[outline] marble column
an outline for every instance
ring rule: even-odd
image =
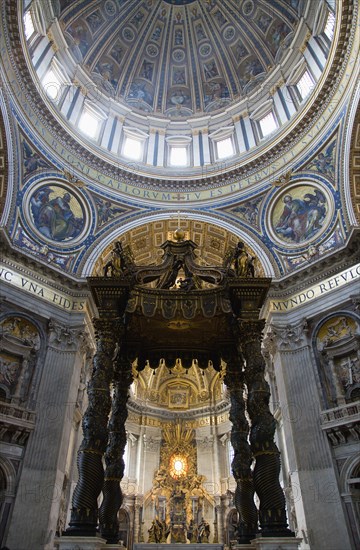
[[[268,324],[264,341],[272,357],[278,390],[282,421],[283,437],[285,441],[288,466],[288,474],[294,495],[294,513],[296,514],[297,532],[310,546],[318,549],[332,548],[350,548],[351,544],[346,526],[346,521],[330,446],[325,433],[321,428],[321,386],[315,358],[311,348],[306,320],[298,319],[287,322],[271,319]]]
[[[120,326],[118,319],[109,317],[94,320],[96,351],[93,361],[93,369],[91,378],[88,385],[88,406],[83,418],[82,424],[84,437],[79,450],[77,462],[79,474],[79,479],[73,494],[71,517],[66,535],[87,536],[96,536],[98,517],[98,508],[97,499],[103,487],[104,475],[102,460],[108,441],[107,427],[111,404],[110,389],[110,383],[113,378],[113,360]]]
[[[248,391],[247,410],[251,419],[250,442],[251,450],[255,459],[255,467],[253,473],[254,487],[260,501],[259,512],[259,519],[262,536],[271,537],[288,537],[294,535],[287,527],[287,520],[285,506],[285,497],[279,481],[280,467],[280,453],[274,441],[276,422],[269,409],[270,393],[269,386],[265,379],[265,361],[261,352],[262,333],[264,326],[263,321],[239,321],[239,327],[240,345],[246,364],[244,375]]]
[[[258,515],[254,500],[254,487],[253,476],[251,466],[253,458],[248,440],[249,432],[249,425],[245,413],[244,388],[244,379],[243,364],[239,357],[232,356],[227,361],[227,366],[226,375],[224,381],[230,393],[230,420],[232,424],[231,437],[231,443],[234,450],[234,456],[231,467],[236,482],[235,499],[234,497],[235,505],[239,515],[239,520],[237,538],[240,544],[248,544],[255,536],[258,530]]]
[[[35,404],[36,420],[35,437],[30,438],[27,446],[7,541],[9,548],[42,548],[48,550],[53,547],[53,540],[56,530],[61,500],[61,493],[65,474],[68,443],[71,431],[81,368],[84,358],[83,340],[84,336],[84,326],[67,326],[56,319],[50,319],[48,327],[48,341]],[[35,367],[40,370],[40,363]]]
[[[133,379],[130,361],[119,354],[115,362],[114,383],[114,393],[112,403],[112,409],[108,429],[109,437],[105,455],[105,462],[106,466],[104,479],[103,494],[103,500],[99,510],[100,530],[101,536],[106,539],[108,544],[117,544],[119,537],[119,532],[118,511],[123,501],[123,497],[120,484],[124,474],[124,470],[125,466],[123,456],[127,440],[126,436],[125,423],[128,414],[127,407],[128,392]]]

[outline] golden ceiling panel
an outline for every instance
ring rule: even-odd
[[[189,409],[200,408],[220,401],[224,399],[224,392],[222,382],[223,373],[219,373],[210,367],[202,371],[195,365],[185,371],[179,359],[174,367],[170,369],[164,364],[158,367],[155,372],[150,366],[146,366],[144,370],[140,372],[135,380],[133,388],[134,396],[137,401],[146,402],[157,407],[168,408],[175,412],[184,412]]]
[[[160,264],[162,260],[163,252],[160,246],[167,240],[173,240],[173,234],[179,224],[177,218],[145,224],[129,231],[116,240],[121,240],[124,246],[130,246],[133,254],[136,265],[155,265]],[[239,240],[237,236],[222,228],[203,222],[185,219],[180,221],[180,227],[185,231],[185,238],[192,240],[200,247],[195,251],[199,264],[206,265],[222,266],[224,256],[229,248],[234,248]],[[113,247],[113,242],[103,252],[96,263],[93,275],[102,276],[102,268],[110,258],[110,254]],[[258,264],[258,275],[263,276],[263,268]],[[249,253],[255,256],[254,252],[247,246]]]
[[[350,188],[353,208],[357,220],[360,224],[360,106],[359,104],[354,123],[351,142],[350,161]]]

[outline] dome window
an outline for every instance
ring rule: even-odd
[[[302,100],[304,99],[310,94],[314,87],[314,81],[312,77],[308,71],[306,70],[295,85],[296,87],[297,92]]]
[[[234,155],[235,153],[234,139],[233,135],[234,131],[234,127],[231,126],[227,127],[223,127],[208,135],[212,139],[214,155],[216,161],[222,160],[230,157]]]
[[[331,41],[334,35],[335,25],[335,17],[333,13],[329,11],[323,33],[327,36],[327,37]]]
[[[123,153],[125,157],[135,160],[140,160],[140,159],[142,155],[142,145],[139,141],[135,139],[130,137],[126,137],[125,140]]]
[[[183,136],[173,136],[166,138],[167,145],[168,161],[169,165],[173,167],[184,167],[189,166],[190,162],[190,150],[191,138]]]
[[[79,130],[84,133],[88,137],[97,140],[99,136],[103,121],[105,120],[106,116],[104,112],[90,102],[85,100],[83,109],[79,119],[78,126]]]
[[[83,112],[80,118],[78,128],[89,137],[95,139],[98,133],[99,124],[99,120],[96,119],[90,112],[86,111],[84,112]]]
[[[269,113],[259,120],[259,124],[262,137],[265,137],[269,135],[277,129],[277,124],[273,111],[270,111]]]
[[[170,165],[173,166],[187,166],[188,162],[187,154],[187,150],[186,147],[171,147],[170,150]]]
[[[31,38],[35,31],[31,11],[30,9],[26,11],[26,12],[23,19],[24,25],[24,30],[26,39],[28,40]]]
[[[49,68],[42,79],[42,83],[47,99],[49,99],[55,103],[59,103],[61,97],[65,87],[71,84],[65,72],[62,68],[57,59],[53,58],[51,64]]]
[[[124,136],[122,150],[123,156],[129,159],[134,160],[142,160],[144,155],[145,143],[148,137],[148,134],[142,131],[137,128],[129,127],[123,127]]]
[[[50,69],[45,75],[42,82],[46,95],[50,100],[56,101],[60,98],[60,93],[61,83],[52,70]]]
[[[25,37],[27,41],[31,44],[39,36],[46,36],[46,25],[44,20],[43,11],[43,6],[41,0],[32,0],[30,7],[26,8],[23,18],[24,30]]]
[[[228,138],[221,140],[217,142],[217,158],[220,159],[224,159],[234,155],[234,148],[233,143],[231,137],[228,137]]]

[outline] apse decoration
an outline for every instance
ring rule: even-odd
[[[160,455],[160,465],[154,476],[152,489],[145,496],[144,503],[145,509],[152,505],[154,518],[150,528],[148,542],[180,542],[185,543],[208,542],[209,529],[204,529],[208,524],[203,520],[204,506],[214,507],[214,499],[204,487],[205,476],[197,474],[197,460],[194,430],[187,426],[185,422],[179,420],[163,427]]]
[[[42,185],[32,192],[29,203],[31,220],[34,227],[39,234],[46,239],[60,243],[63,243],[74,240],[82,234],[85,227],[85,213],[84,208],[77,196],[68,188],[59,184],[54,183],[52,184]]]
[[[326,228],[331,218],[333,208],[328,195],[324,188],[320,188],[319,186],[306,183],[307,184],[297,184],[283,191],[276,199],[271,210],[271,228],[274,239],[283,244],[292,245],[303,245],[322,234]]]

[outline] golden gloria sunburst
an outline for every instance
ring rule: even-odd
[[[174,479],[178,479],[186,476],[188,472],[188,461],[186,457],[182,455],[175,453],[170,457],[170,461],[169,468],[170,474]]]

